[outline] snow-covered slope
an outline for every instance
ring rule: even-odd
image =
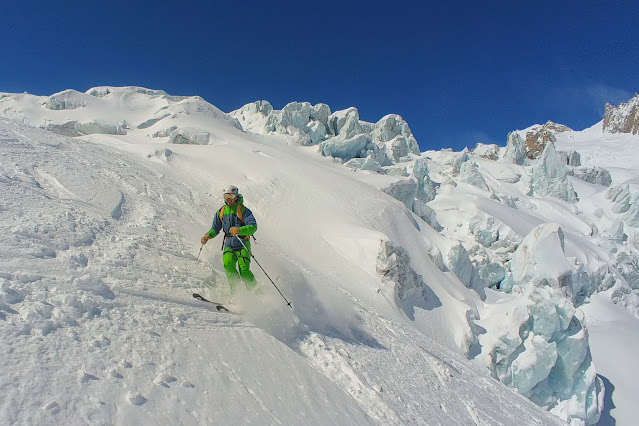
[[[3,242],[0,246],[0,328],[3,356],[9,367],[0,377],[3,399],[0,417],[8,423],[203,423],[226,422],[305,424],[552,424],[560,421],[500,383],[504,383],[574,425],[597,420],[604,395],[591,358],[585,319],[579,308],[597,291],[636,313],[637,247],[633,247],[634,164],[620,161],[606,185],[604,173],[593,168],[611,165],[589,154],[609,134],[562,131],[539,159],[515,164],[498,148],[459,153],[445,151],[415,154],[411,132],[400,116],[386,116],[377,123],[360,123],[354,109],[332,113],[325,107],[299,103],[273,115],[264,103],[229,116],[197,97],[178,97],[150,89],[99,87],[83,93],[68,91],[48,97],[0,93],[0,134],[0,181]],[[220,240],[210,241],[197,260],[200,240],[221,200],[223,186],[237,184],[259,223],[254,255],[295,308],[291,310],[255,263],[252,267],[261,285],[260,295],[242,294],[233,299],[240,315],[217,313],[188,297],[194,289],[225,301],[230,296],[221,269]],[[585,166],[563,167],[565,151],[578,151]],[[619,406],[611,414],[630,415],[633,407]],[[628,135],[614,135],[630,147],[637,141]],[[245,124],[262,134],[242,132]],[[633,393],[621,383],[616,392]]]

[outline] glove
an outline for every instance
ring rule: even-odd
[[[201,239],[201,243],[202,245],[206,244],[209,239],[211,239],[211,236],[209,234],[205,234]]]
[[[239,235],[240,231],[238,227],[231,227],[229,230],[229,234],[232,236],[234,236]]]

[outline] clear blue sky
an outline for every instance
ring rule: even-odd
[[[176,95],[200,95],[227,113],[253,100],[266,99],[278,110],[291,101],[325,102],[334,110],[356,106],[361,119],[374,122],[390,112],[406,118],[422,149],[473,147],[477,141],[505,144],[507,132],[552,120],[580,130],[601,120],[605,102],[617,104],[639,92],[639,1],[479,1],[457,2],[401,1],[173,1],[22,1],[4,3],[0,31],[0,91],[48,95],[67,88],[83,91],[97,85],[136,85],[163,90]]]

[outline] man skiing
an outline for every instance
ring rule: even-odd
[[[223,263],[225,272],[233,294],[240,279],[249,290],[256,287],[255,277],[250,270],[250,261],[251,253],[250,236],[256,232],[257,228],[256,220],[251,210],[243,205],[243,198],[236,187],[231,185],[224,192],[224,198],[225,204],[214,216],[211,229],[201,238],[202,246],[217,235],[220,231],[224,231],[223,254]]]

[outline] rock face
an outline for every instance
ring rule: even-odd
[[[499,158],[501,147],[495,144],[486,144],[478,142],[475,147],[472,151],[473,155],[490,160],[497,161]]]
[[[610,133],[624,133],[639,134],[639,94],[635,94],[633,98],[627,102],[620,104],[617,108],[607,103],[605,106],[605,112],[603,120],[603,131]]]
[[[536,128],[532,127],[531,131],[527,132],[525,137],[526,155],[529,159],[535,159],[539,157],[545,148],[545,147],[548,142],[556,142],[555,134],[573,130],[568,127],[548,120],[543,126]]]

